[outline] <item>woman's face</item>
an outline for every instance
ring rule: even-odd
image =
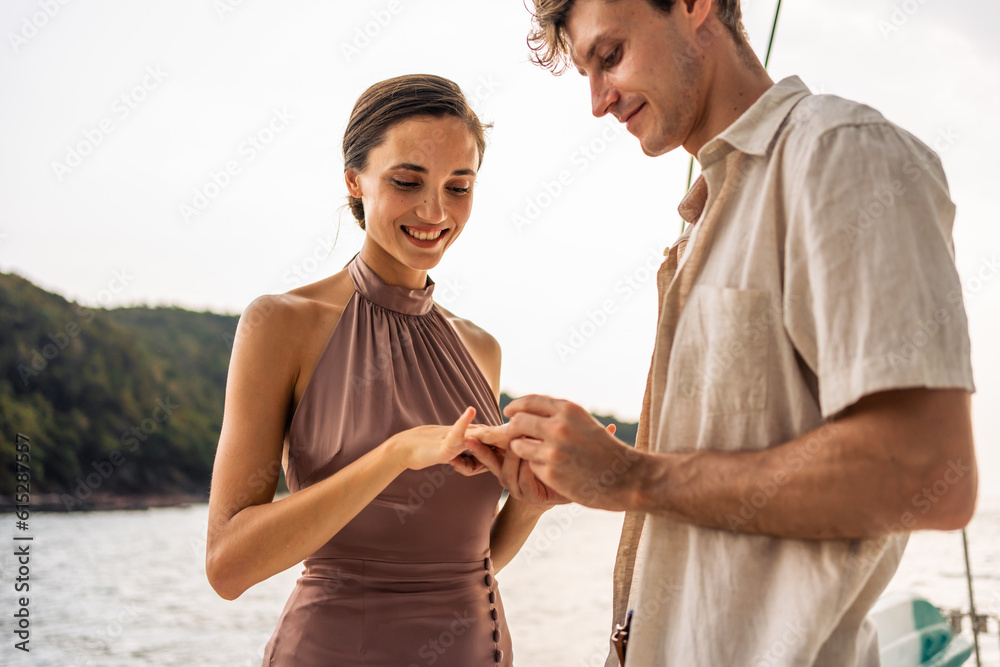
[[[438,264],[447,248],[457,239],[471,213],[474,183],[479,162],[478,150],[474,137],[463,121],[454,117],[416,117],[401,122],[390,129],[384,142],[369,153],[366,167],[361,171],[346,169],[345,178],[351,196],[362,198],[365,214],[366,237],[361,257],[389,282],[419,288],[424,287],[424,273]]]

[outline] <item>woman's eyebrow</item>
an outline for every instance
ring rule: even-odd
[[[425,174],[429,171],[424,167],[410,163],[401,163],[389,168],[392,170],[400,169],[412,171]],[[451,175],[462,175],[475,176],[476,172],[474,170],[466,168],[464,169],[455,170]]]
[[[400,169],[412,171],[420,173],[428,173],[428,170],[424,167],[410,163],[400,163],[390,168],[393,170]]]

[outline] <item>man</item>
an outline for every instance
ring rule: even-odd
[[[506,458],[488,463],[514,493],[530,493],[550,502],[568,499],[596,508],[627,511],[615,574],[615,623],[633,609],[627,664],[721,667],[768,665],[866,666],[879,664],[875,632],[865,616],[897,568],[909,530],[963,528],[974,513],[977,485],[969,406],[973,387],[966,320],[951,237],[954,210],[937,155],[869,107],[830,96],[813,96],[796,76],[774,84],[746,42],[738,0],[535,0],[535,28],[530,38],[537,63],[557,69],[568,60],[590,82],[594,116],[614,115],[653,157],[681,147],[698,158],[703,173],[679,206],[690,227],[668,251],[659,273],[660,307],[657,336],[635,451],[605,432],[579,405],[543,396],[526,396],[507,406]]]

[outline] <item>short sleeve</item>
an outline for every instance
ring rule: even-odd
[[[973,389],[968,326],[951,234],[955,211],[938,157],[920,141],[886,121],[833,127],[815,139],[789,139],[785,165],[785,207],[787,218],[783,275],[784,325],[799,354],[817,376],[822,416],[830,418],[869,393],[908,387]]]

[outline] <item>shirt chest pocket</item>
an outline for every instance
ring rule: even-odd
[[[688,409],[711,415],[735,414],[762,410],[766,407],[768,347],[772,328],[781,324],[781,313],[771,307],[770,292],[763,290],[753,290],[697,285],[692,290],[679,320],[670,357],[667,384],[667,401],[679,401]]]

